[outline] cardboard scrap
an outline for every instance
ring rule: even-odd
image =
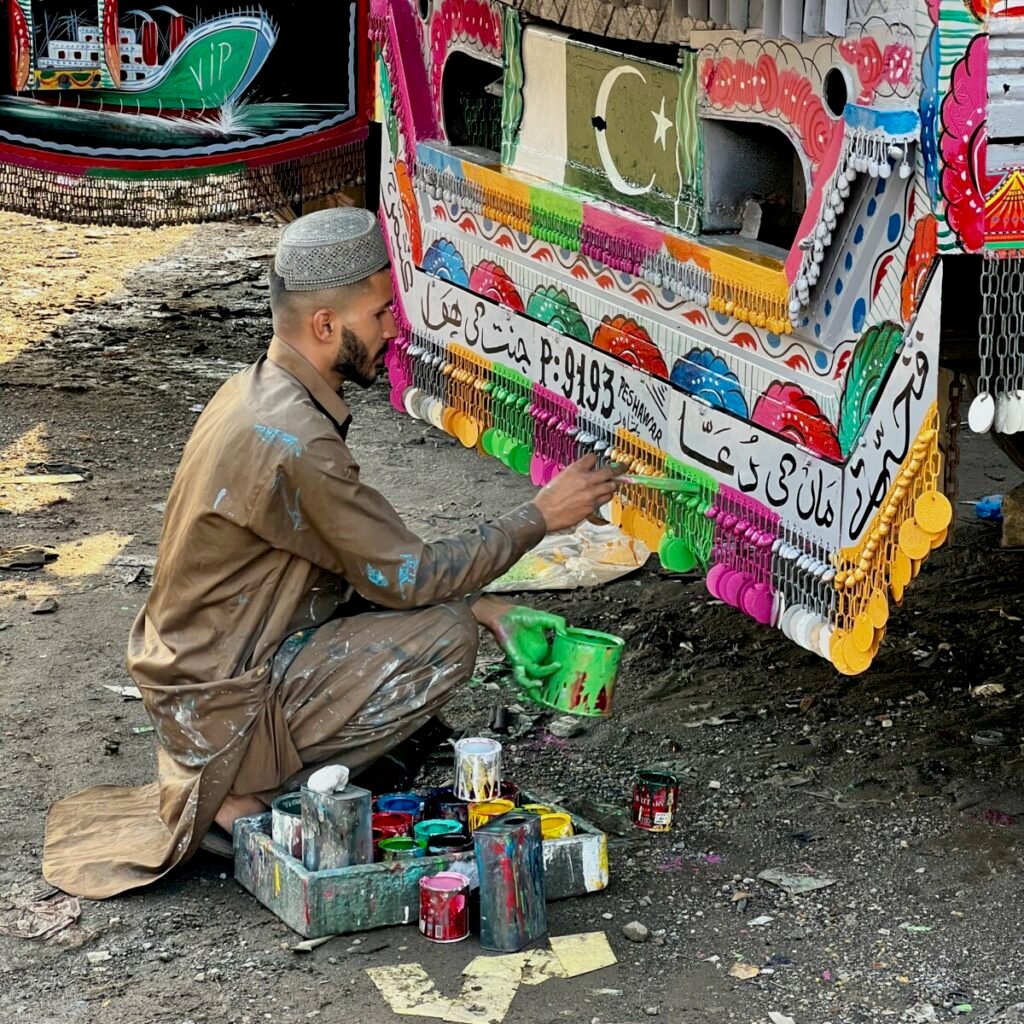
[[[443,1020],[451,1009],[451,1001],[442,997],[436,992],[434,983],[420,964],[412,963],[402,965],[368,968],[367,973],[395,1014],[438,1018]]]
[[[617,960],[603,931],[564,936],[551,936],[550,941],[551,949],[560,962],[567,978],[576,977],[615,964]]]

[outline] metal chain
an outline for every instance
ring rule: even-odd
[[[983,261],[981,280],[982,310],[979,321],[979,361],[980,365],[977,390],[979,394],[990,393],[990,379],[993,367],[992,358],[994,335],[996,328],[996,312],[998,284],[996,260],[990,258]]]

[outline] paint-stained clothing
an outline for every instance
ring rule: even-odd
[[[448,658],[430,636],[419,643],[394,614],[360,615],[352,637],[330,644],[350,628],[337,625],[354,591],[382,609],[408,610],[451,604],[433,614],[466,619],[465,597],[498,577],[545,535],[543,517],[532,503],[458,536],[427,543],[409,531],[384,497],[362,481],[345,438],[351,415],[343,400],[302,356],[275,337],[266,356],[225,383],[202,413],[187,444],[168,500],[152,590],[132,629],[127,668],[140,689],[158,738],[158,783],[134,789],[97,787],[53,805],[48,818],[43,870],[48,881],[68,892],[98,899],[152,882],[194,853],[227,794],[268,793],[329,750],[342,749],[354,769],[409,733],[423,717],[391,714],[390,727],[379,723],[361,755],[352,739],[363,728],[359,713],[405,687],[455,681],[447,667],[465,661],[466,638],[452,641]],[[281,680],[271,669],[278,648],[293,632],[320,627]],[[403,675],[403,663],[425,658],[431,671]],[[359,662],[374,669],[371,678],[356,669]],[[302,710],[315,697],[317,715]],[[420,709],[437,706],[437,692]]]

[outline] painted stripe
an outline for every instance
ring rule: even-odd
[[[513,166],[517,169],[557,183],[563,182],[567,152],[566,38],[564,34],[531,26],[524,32],[522,48],[525,73],[523,93],[524,111]]]

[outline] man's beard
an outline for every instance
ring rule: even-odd
[[[374,361],[370,357],[366,347],[356,334],[346,327],[342,327],[340,343],[332,369],[340,375],[345,382],[351,382],[363,388],[368,388],[375,382],[377,375],[377,368]]]

